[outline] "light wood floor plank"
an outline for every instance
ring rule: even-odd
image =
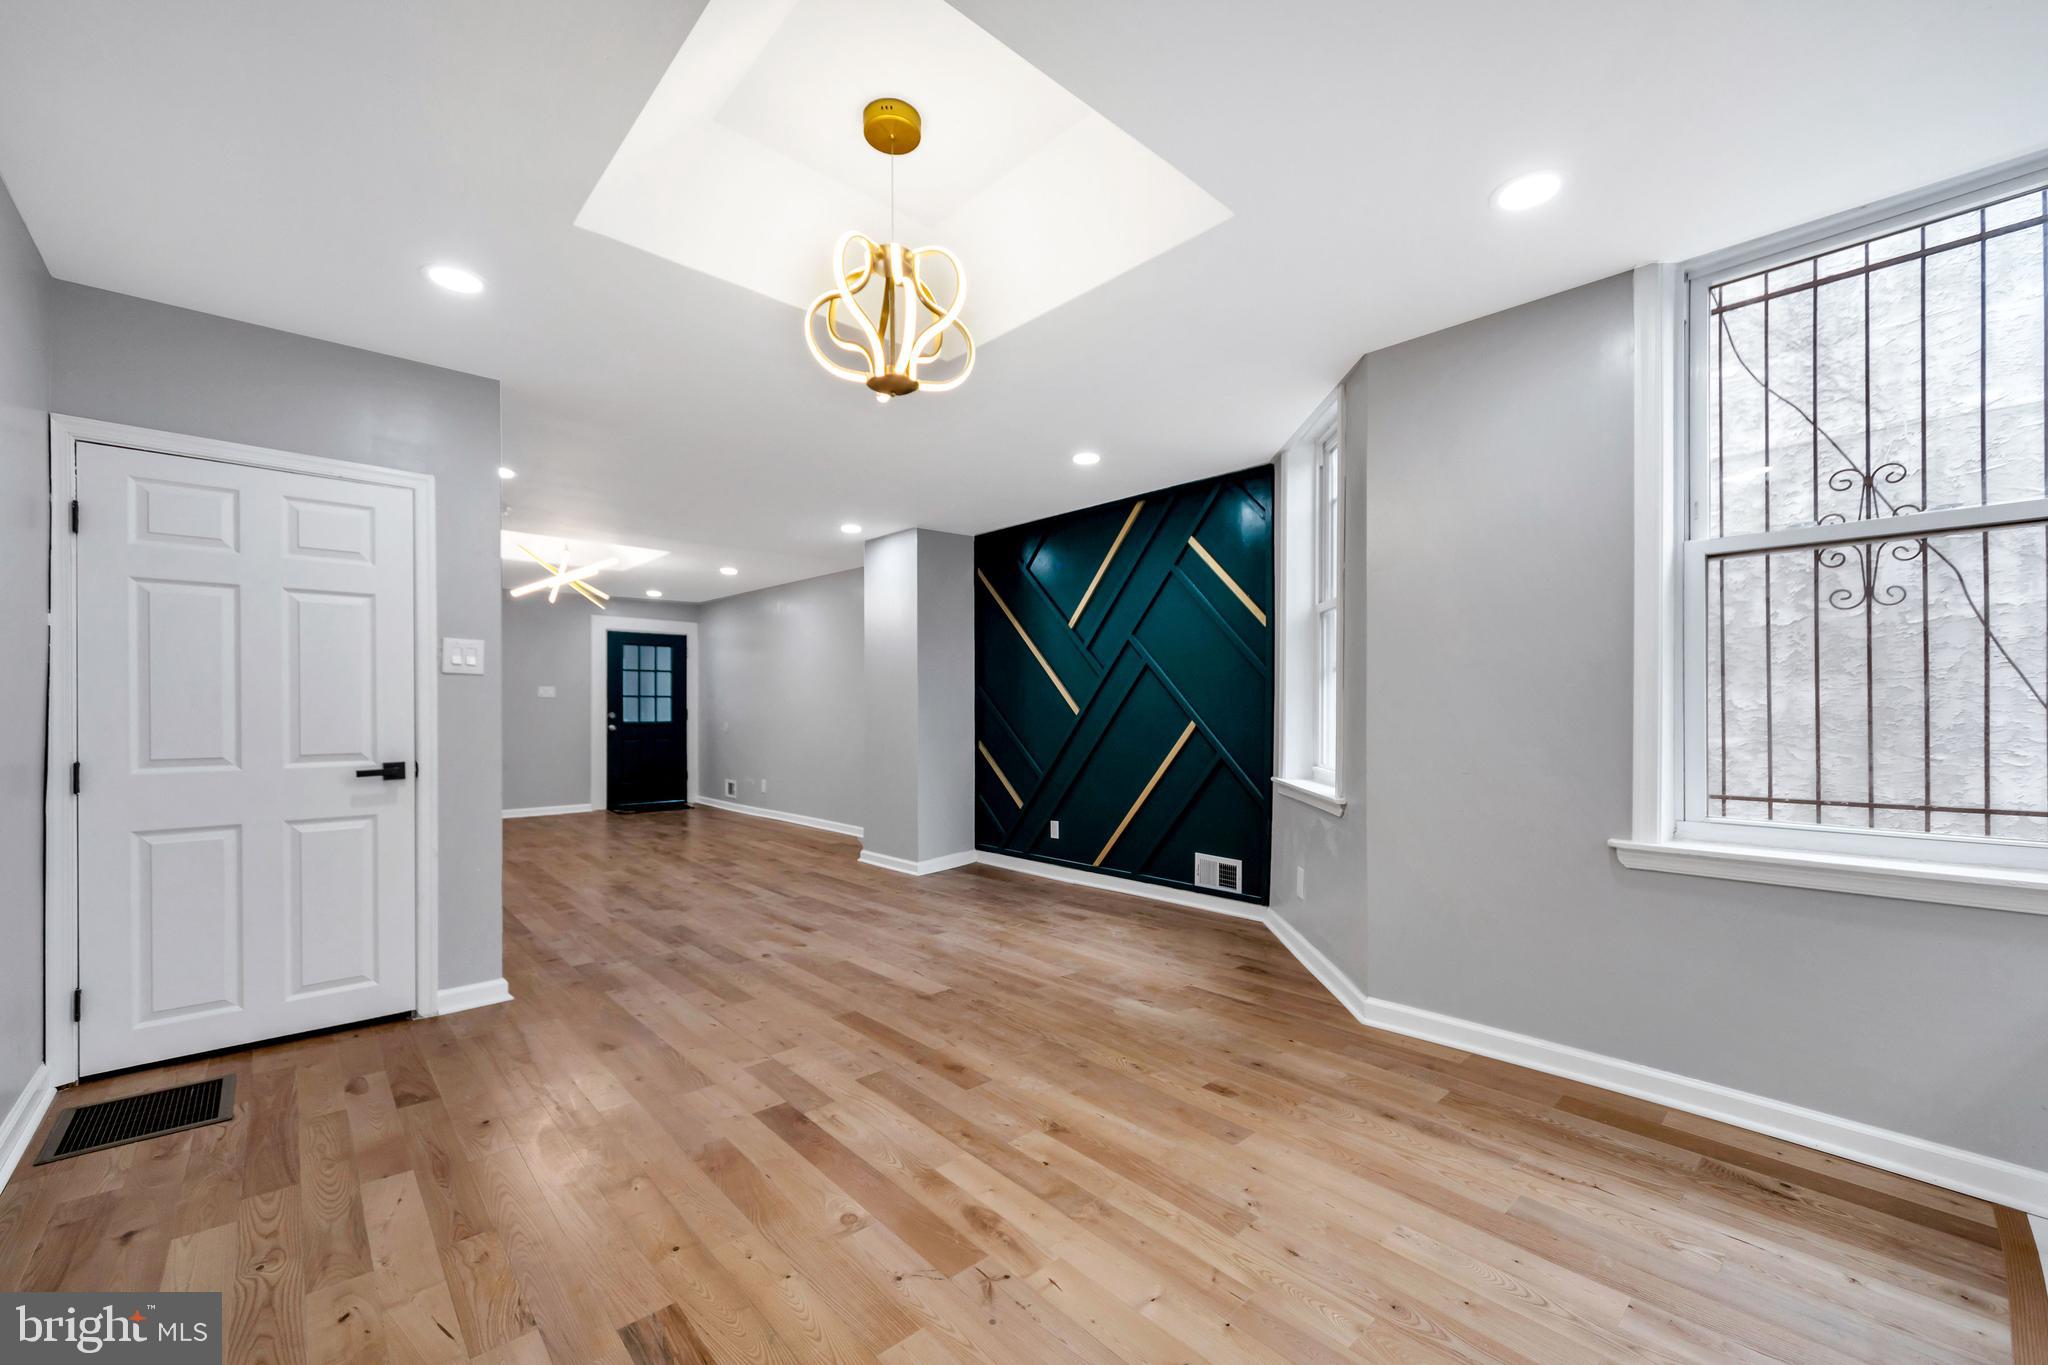
[[[66,1104],[231,1072],[239,1083],[236,1121],[22,1172],[0,1195],[0,1289],[219,1289],[230,1361],[455,1365],[932,1365],[1223,1361],[1281,1365],[1609,1360],[1861,1363],[2040,1360],[2048,1344],[2048,1302],[2023,1216],[1822,1153],[1452,1049],[1359,1027],[1260,926],[974,867],[914,880],[855,864],[852,840],[702,808],[633,818],[596,814],[507,823],[505,964],[515,1001],[442,1019],[380,1024],[83,1084]]]

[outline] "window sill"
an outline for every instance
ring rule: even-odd
[[[2048,873],[1712,843],[1615,839],[1608,841],[1622,865],[1629,868],[2020,913],[2048,914]]]
[[[1342,818],[1348,801],[1331,786],[1298,779],[1275,776],[1272,780],[1274,792],[1302,803],[1326,814]]]

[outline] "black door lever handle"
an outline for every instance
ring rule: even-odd
[[[355,775],[359,777],[378,777],[385,781],[401,781],[407,778],[407,765],[405,761],[389,761],[378,767],[356,770]]]

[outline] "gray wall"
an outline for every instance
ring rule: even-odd
[[[43,1057],[41,864],[43,859],[48,505],[48,275],[5,187],[0,185],[0,533],[11,547],[17,579],[0,601],[0,749],[0,943],[7,945],[0,957],[0,1115],[9,1111]]]
[[[1345,382],[1349,541],[1348,618],[1346,779],[1353,805],[1341,820],[1277,800],[1274,907],[1374,997],[1451,1014],[2038,1167],[2048,1159],[2048,922],[2037,917],[1622,870],[1604,842],[1630,829],[1632,643],[1632,296],[1621,276],[1366,356]],[[1295,866],[1305,869],[1307,899],[1293,897]]]
[[[929,859],[974,849],[975,840],[975,629],[973,599],[976,586],[972,536],[920,532],[918,582],[919,727],[919,859]]]
[[[972,850],[974,813],[973,538],[915,528],[867,542],[864,587],[867,762],[861,823],[865,849],[875,854],[918,862]]]
[[[588,804],[591,791],[591,620],[597,609],[575,594],[565,594],[551,605],[543,595],[503,600],[504,760],[503,808],[516,809]],[[611,615],[695,621],[699,614],[696,605],[643,599],[614,599]],[[549,699],[538,696],[540,686],[554,686],[557,695]],[[697,755],[689,756],[692,774],[703,772]]]
[[[851,825],[861,824],[866,755],[863,668],[863,574],[853,570],[716,600],[698,609],[702,641],[699,791],[722,800],[725,778],[739,781],[739,803]]]
[[[439,628],[442,635],[484,639],[489,660],[499,660],[499,385],[490,380],[86,287],[60,283],[53,287],[52,409],[61,413],[432,474],[436,481]],[[495,665],[483,676],[440,677],[440,974],[442,985],[460,985],[501,976],[500,790],[502,778],[499,674]]]
[[[916,860],[918,843],[917,696],[917,531],[907,530],[866,543],[863,578],[864,637],[863,664],[866,751],[868,756],[859,819],[865,848],[889,856]]]

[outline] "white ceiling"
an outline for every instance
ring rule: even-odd
[[[966,321],[982,345],[1229,218],[1224,206],[942,0],[890,0],[891,25],[874,23],[875,5],[838,0],[711,0],[576,219],[579,225],[805,310],[833,280],[831,246],[852,226],[879,240],[949,247],[969,266]],[[877,91],[915,90],[924,128],[921,145],[893,167],[861,135],[860,113]]]
[[[1230,220],[1018,327],[986,348],[966,388],[880,406],[815,369],[789,305],[574,226],[576,217],[682,46],[701,6],[669,0],[458,0],[283,4],[262,0],[10,0],[0,12],[0,171],[56,276],[500,378],[513,524],[567,536],[668,549],[669,596],[693,601],[859,563],[860,547],[838,524],[978,531],[1266,458],[1362,352],[1658,258],[1682,258],[2048,146],[2048,4],[2023,0],[1938,7],[1902,0],[1394,4],[1325,0],[1247,6],[1234,0],[957,0],[959,12],[1230,210]],[[1486,195],[1510,175],[1540,165],[1565,175],[1563,197],[1519,218],[1495,213]],[[491,282],[483,297],[458,299],[423,283],[419,266],[443,258],[471,265]],[[842,0],[883,26],[916,10],[895,0]],[[704,214],[747,215],[746,203],[704,202]],[[1104,454],[1092,471],[1068,462],[1081,447]]]

